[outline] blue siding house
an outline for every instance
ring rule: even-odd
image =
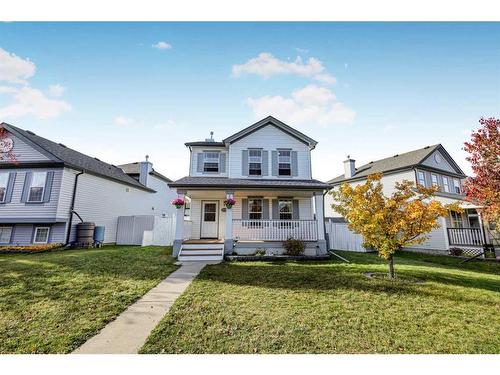
[[[120,166],[114,166],[37,135],[33,133],[5,123],[0,123],[0,246],[9,245],[25,245],[49,243],[57,243],[68,244],[74,241],[76,236],[75,229],[78,222],[77,213],[85,221],[90,221],[105,227],[105,243],[115,243],[118,216],[139,215],[172,215],[174,209],[169,203],[174,194],[168,187],[169,179],[155,171],[148,160]]]

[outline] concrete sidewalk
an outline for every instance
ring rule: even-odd
[[[113,321],[108,324],[96,335],[90,339],[72,353],[79,354],[136,354],[144,344],[150,333],[168,311],[177,297],[181,295],[208,262],[186,262],[179,268],[147,293],[139,300],[130,306]]]

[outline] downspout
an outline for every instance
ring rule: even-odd
[[[78,179],[80,175],[84,174],[83,170],[82,172],[76,174],[75,176],[75,180],[73,190],[72,199],[70,208],[69,212],[70,218],[69,216],[69,221],[66,239],[66,243],[65,246],[69,245],[70,236],[71,232],[73,213],[77,214],[80,219],[81,220],[82,220],[80,216],[75,212],[74,213],[74,208],[76,197],[76,193],[77,189]]]

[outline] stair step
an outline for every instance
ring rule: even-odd
[[[182,251],[181,249],[181,255],[219,255],[223,254],[223,250],[218,250],[220,249],[214,250],[208,250],[202,249],[204,250],[191,249],[187,250],[183,249]]]
[[[224,248],[224,244],[183,244],[182,247],[182,249],[222,249]]]

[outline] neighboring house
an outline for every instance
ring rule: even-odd
[[[329,181],[333,188],[337,188],[344,183],[348,183],[354,186],[365,182],[368,175],[381,172],[383,176],[381,180],[384,194],[389,196],[394,190],[395,183],[407,180],[429,187],[433,185],[439,185],[439,190],[434,198],[446,204],[458,202],[463,209],[464,213],[449,212],[447,216],[440,218],[440,228],[432,231],[428,240],[422,244],[415,245],[410,249],[429,252],[447,253],[450,247],[460,247],[472,252],[480,250],[485,242],[489,241],[476,206],[464,201],[465,197],[462,191],[463,180],[467,177],[457,164],[451,157],[442,145],[438,144],[371,162],[356,168],[355,160],[348,158],[344,163],[345,173]],[[338,219],[341,215],[334,211],[331,206],[333,200],[331,195],[327,194],[325,201],[326,216]]]
[[[181,226],[184,216],[183,209],[178,209],[176,234],[174,242],[174,255],[182,259],[208,259],[222,257],[223,253],[253,254],[257,249],[275,253],[283,251],[282,242],[291,237],[306,241],[306,254],[314,255],[327,253],[324,228],[324,193],[330,186],[312,178],[311,153],[317,142],[273,117],[268,117],[219,142],[209,139],[199,142],[191,142],[184,144],[190,149],[190,166],[189,175],[168,185],[177,190],[178,197],[190,197],[190,213],[191,225]],[[226,209],[224,203],[226,198],[235,198],[236,204],[230,209]]]
[[[119,216],[136,215],[172,215],[174,211],[169,201],[176,195],[167,187],[170,180],[155,171],[149,161],[127,164],[120,167],[109,164],[71,149],[62,144],[54,142],[3,122],[0,126],[2,136],[0,140],[0,245],[25,245],[45,243],[59,243],[68,244],[76,240],[76,225],[79,220],[75,212],[84,220],[105,227],[105,243],[112,243],[116,241],[117,220]]]

